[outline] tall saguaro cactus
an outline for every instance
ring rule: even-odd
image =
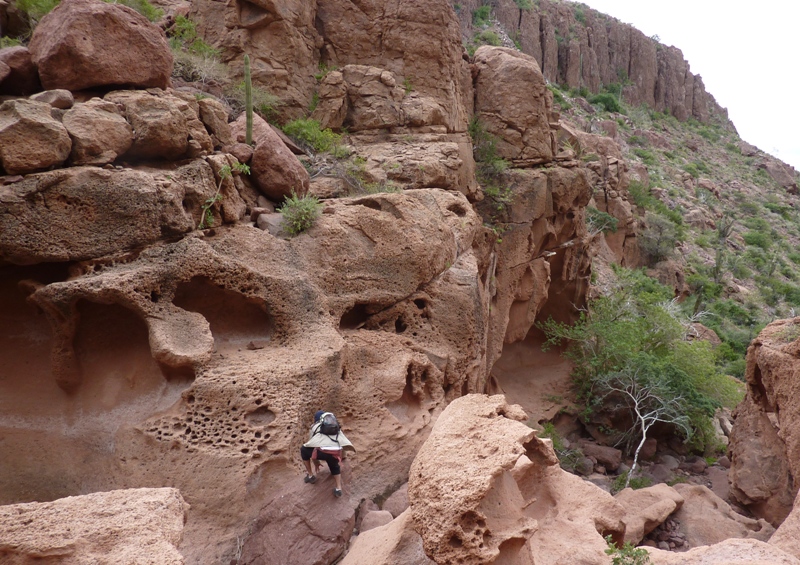
[[[246,124],[246,142],[249,146],[253,144],[253,116],[252,93],[252,87],[250,65],[250,61],[249,57],[246,53],[244,56],[244,78],[245,100]]]

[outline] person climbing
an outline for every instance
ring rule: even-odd
[[[304,482],[314,484],[317,479],[317,474],[321,465],[320,461],[326,461],[335,482],[334,494],[337,498],[342,496],[341,462],[344,458],[346,448],[355,451],[352,444],[343,433],[339,424],[333,413],[320,410],[314,414],[314,422],[310,429],[309,441],[301,447],[301,458],[306,470]],[[312,461],[314,466],[314,472],[312,472]]]

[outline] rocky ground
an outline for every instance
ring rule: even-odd
[[[570,3],[499,1],[481,22],[478,4],[425,0],[400,3],[294,2],[162,2],[131,7],[94,0],[64,0],[48,15],[38,15],[17,3],[0,2],[0,26],[25,40],[0,52],[0,456],[0,558],[11,563],[94,563],[101,556],[134,563],[520,563],[609,563],[608,542],[642,544],[654,563],[798,563],[793,390],[798,318],[772,323],[744,350],[763,325],[793,305],[796,172],[744,143],[679,53],[614,20]],[[569,365],[555,348],[544,352],[540,320],[573,321],[603,286],[611,264],[651,267],[652,275],[719,316],[696,334],[730,348],[729,367],[746,379],[746,398],[733,414],[718,413],[716,434],[731,456],[692,454],[664,433],[648,442],[641,459],[649,488],[618,490],[614,480],[633,463],[622,451],[590,437],[576,412]],[[304,484],[297,450],[319,408],[335,411],[358,452],[344,464],[345,497],[335,499],[325,470],[315,485]],[[654,259],[646,253],[651,213],[683,226],[678,255]],[[293,235],[280,211],[289,198],[318,197],[320,214],[312,228]],[[250,55],[258,114],[250,145],[238,90],[245,52]],[[623,106],[612,110],[590,100],[617,80]],[[744,213],[722,240],[711,237],[735,210]],[[597,228],[597,210],[616,220],[616,232]],[[296,133],[313,118],[318,139]],[[746,318],[746,314],[765,305],[770,316]],[[493,46],[492,30],[507,46]],[[774,245],[757,236],[768,229]],[[746,262],[728,261],[743,250]]]

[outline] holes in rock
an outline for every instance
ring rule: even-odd
[[[402,333],[407,329],[407,325],[402,318],[403,317],[398,317],[400,318],[397,318],[394,325],[395,325],[395,329],[396,333]]]
[[[463,544],[462,540],[456,535],[452,535],[448,542],[448,546],[455,548],[460,548],[464,545]]]
[[[155,303],[159,301],[160,295],[155,291],[151,291],[150,296],[150,300]]]
[[[368,208],[380,211],[382,208],[381,203],[373,199],[364,198],[352,203],[355,205],[359,205],[364,206]]]
[[[427,307],[427,303],[424,299],[418,298],[420,299],[416,299],[413,301],[415,305],[418,309],[423,310]]]
[[[217,350],[238,349],[254,340],[261,341],[270,340],[273,330],[273,323],[263,300],[246,296],[217,286],[204,277],[196,277],[187,282],[179,285],[173,301],[175,305],[186,310],[200,313],[209,322]]]
[[[276,417],[275,413],[268,409],[265,405],[251,412],[244,417],[249,424],[257,426],[264,426],[270,424]]]
[[[466,216],[467,212],[465,208],[462,205],[458,204],[451,204],[447,209],[455,214],[459,217],[463,217]]]
[[[367,311],[368,304],[356,304],[344,313],[339,323],[340,330],[348,330],[357,329],[364,325],[369,318]]]

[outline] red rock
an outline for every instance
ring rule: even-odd
[[[235,143],[235,144],[223,146],[222,151],[232,155],[241,163],[249,163],[252,158],[253,152],[253,148],[247,144],[241,143]]]
[[[309,173],[295,156],[266,122],[256,127],[258,120],[254,120],[254,135],[255,147],[250,164],[252,178],[261,192],[274,201],[279,202],[292,194],[302,196],[307,193],[310,183]],[[244,130],[244,123],[245,117],[243,113],[234,123],[232,128],[236,139],[240,139]]]
[[[28,48],[20,46],[16,46],[0,50],[0,62],[8,67],[9,71],[5,79],[0,80],[0,94],[21,95],[30,95],[42,89],[37,68],[31,58],[31,54]]]
[[[408,494],[408,483],[406,483],[387,498],[381,509],[389,511],[395,518],[401,514],[409,507]]]
[[[73,107],[75,101],[71,92],[63,89],[58,89],[54,90],[49,90],[30,96],[31,100],[42,102],[49,104],[54,108],[66,110]]]
[[[52,167],[64,163],[72,147],[68,132],[61,123],[51,117],[51,106],[45,103],[28,100],[9,100],[0,105],[0,163],[7,173],[12,174],[27,173]]]
[[[215,148],[231,144],[233,140],[230,128],[228,124],[228,113],[224,106],[218,100],[211,98],[203,98],[198,101],[200,117],[201,120],[211,134]],[[248,162],[240,160],[242,163]]]
[[[129,153],[131,157],[154,159],[176,159],[185,155],[189,148],[189,130],[186,117],[174,99],[142,91],[115,91],[105,95],[104,100],[119,104],[124,108],[123,115],[134,130],[134,141]]]
[[[602,446],[592,442],[582,440],[579,444],[581,449],[586,456],[593,457],[610,471],[613,472],[617,470],[622,460],[622,454],[620,450],[612,447]]]
[[[113,162],[130,148],[133,142],[133,131],[130,125],[121,115],[116,104],[98,99],[93,99],[88,102],[77,105],[65,113],[62,121],[72,139],[71,162],[76,165],[100,165]]]
[[[97,0],[63,0],[56,8],[42,19],[34,31],[29,47],[33,61],[38,67],[42,84],[46,89],[63,88],[72,91],[99,87],[118,86],[146,88],[151,87],[167,88],[172,70],[173,58],[163,31],[136,11],[120,4],[110,4]]]
[[[360,531],[363,532],[388,524],[393,520],[393,516],[389,511],[381,510],[374,510],[366,513],[362,521]]]
[[[626,525],[624,541],[638,544],[643,538],[666,520],[674,511],[682,506],[684,499],[676,490],[665,484],[659,484],[651,487],[635,490],[628,488],[622,490],[614,497],[625,509],[625,516],[623,520]],[[665,536],[662,541],[669,538],[669,534],[662,532],[660,533]]]
[[[423,549],[421,536],[414,530],[410,511],[406,511],[387,525],[359,534],[352,543],[350,549],[340,565],[435,565],[435,562],[428,558]]]

